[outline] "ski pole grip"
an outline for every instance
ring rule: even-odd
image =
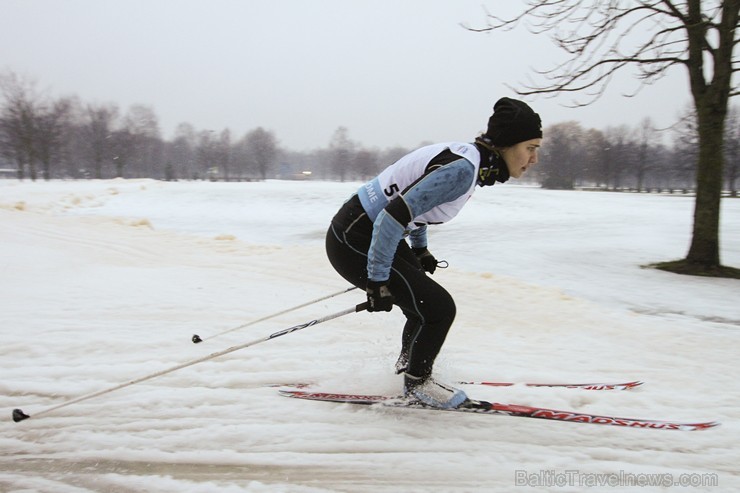
[[[359,312],[367,310],[367,309],[369,306],[369,302],[365,302],[358,304],[355,308],[355,312]]]

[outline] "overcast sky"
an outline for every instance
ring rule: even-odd
[[[506,86],[525,82],[532,68],[546,68],[564,55],[544,36],[521,31],[479,34],[464,30],[459,23],[481,26],[485,23],[484,6],[491,11],[510,10],[521,2],[509,0],[0,0],[0,69],[37,79],[38,87],[54,97],[77,94],[84,103],[115,103],[125,111],[132,103],[153,106],[164,138],[170,139],[178,123],[189,122],[199,130],[230,128],[235,139],[258,126],[274,131],[281,145],[294,151],[326,147],[338,126],[348,127],[350,138],[368,147],[416,146],[425,141],[471,141],[486,125],[493,104],[500,96],[515,96]],[[582,109],[563,108],[566,97],[527,99],[541,115],[545,126],[570,119],[597,129],[623,124],[634,126],[649,115],[659,127],[673,124],[690,102],[686,71],[678,68],[634,99],[621,96],[635,88],[636,81],[628,75],[617,80],[600,102]]]

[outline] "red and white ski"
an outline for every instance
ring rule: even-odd
[[[629,390],[641,386],[645,382],[639,381],[635,381],[616,383],[524,383],[504,382],[482,381],[459,381],[457,385],[480,385],[498,387],[506,387],[520,385],[531,387],[546,387],[604,391],[605,390]]]
[[[634,381],[614,383],[605,382],[599,383],[525,383],[507,382],[485,381],[459,381],[453,383],[457,385],[479,385],[497,387],[507,387],[519,385],[529,387],[542,387],[605,391],[616,390],[628,390],[636,388],[644,384],[644,381]],[[287,383],[283,384],[271,384],[272,387],[282,387],[305,388],[311,387],[314,384],[308,383]]]
[[[344,394],[295,390],[279,390],[281,395],[298,399],[368,405],[376,404],[391,407],[485,414],[494,414],[578,423],[587,423],[634,428],[693,431],[708,429],[719,425],[719,422],[693,422],[689,423],[666,420],[659,420],[635,418],[624,418],[571,411],[558,410],[522,405],[497,403],[475,400],[470,400],[466,406],[452,409],[446,409],[430,407],[398,397],[379,395]]]

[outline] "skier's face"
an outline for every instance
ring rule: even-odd
[[[538,154],[542,139],[538,138],[522,142],[503,149],[501,153],[509,171],[511,177],[516,178],[520,177],[532,166],[538,162]]]

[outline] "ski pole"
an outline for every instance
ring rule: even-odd
[[[193,343],[198,343],[247,327],[293,311],[340,295],[355,289],[357,288],[353,286],[341,291],[312,300],[285,310],[278,312],[230,329],[224,331],[202,339],[198,334],[194,334],[191,339]]]
[[[38,412],[32,416],[35,417],[84,401],[127,387],[200,363],[264,342],[328,321],[350,314],[366,310],[369,304],[365,302],[335,313],[278,331],[265,337],[231,347],[194,360],[189,361],[158,372],[147,375],[121,384],[72,399]],[[19,422],[32,417],[19,409],[13,409],[12,414],[13,421]]]

